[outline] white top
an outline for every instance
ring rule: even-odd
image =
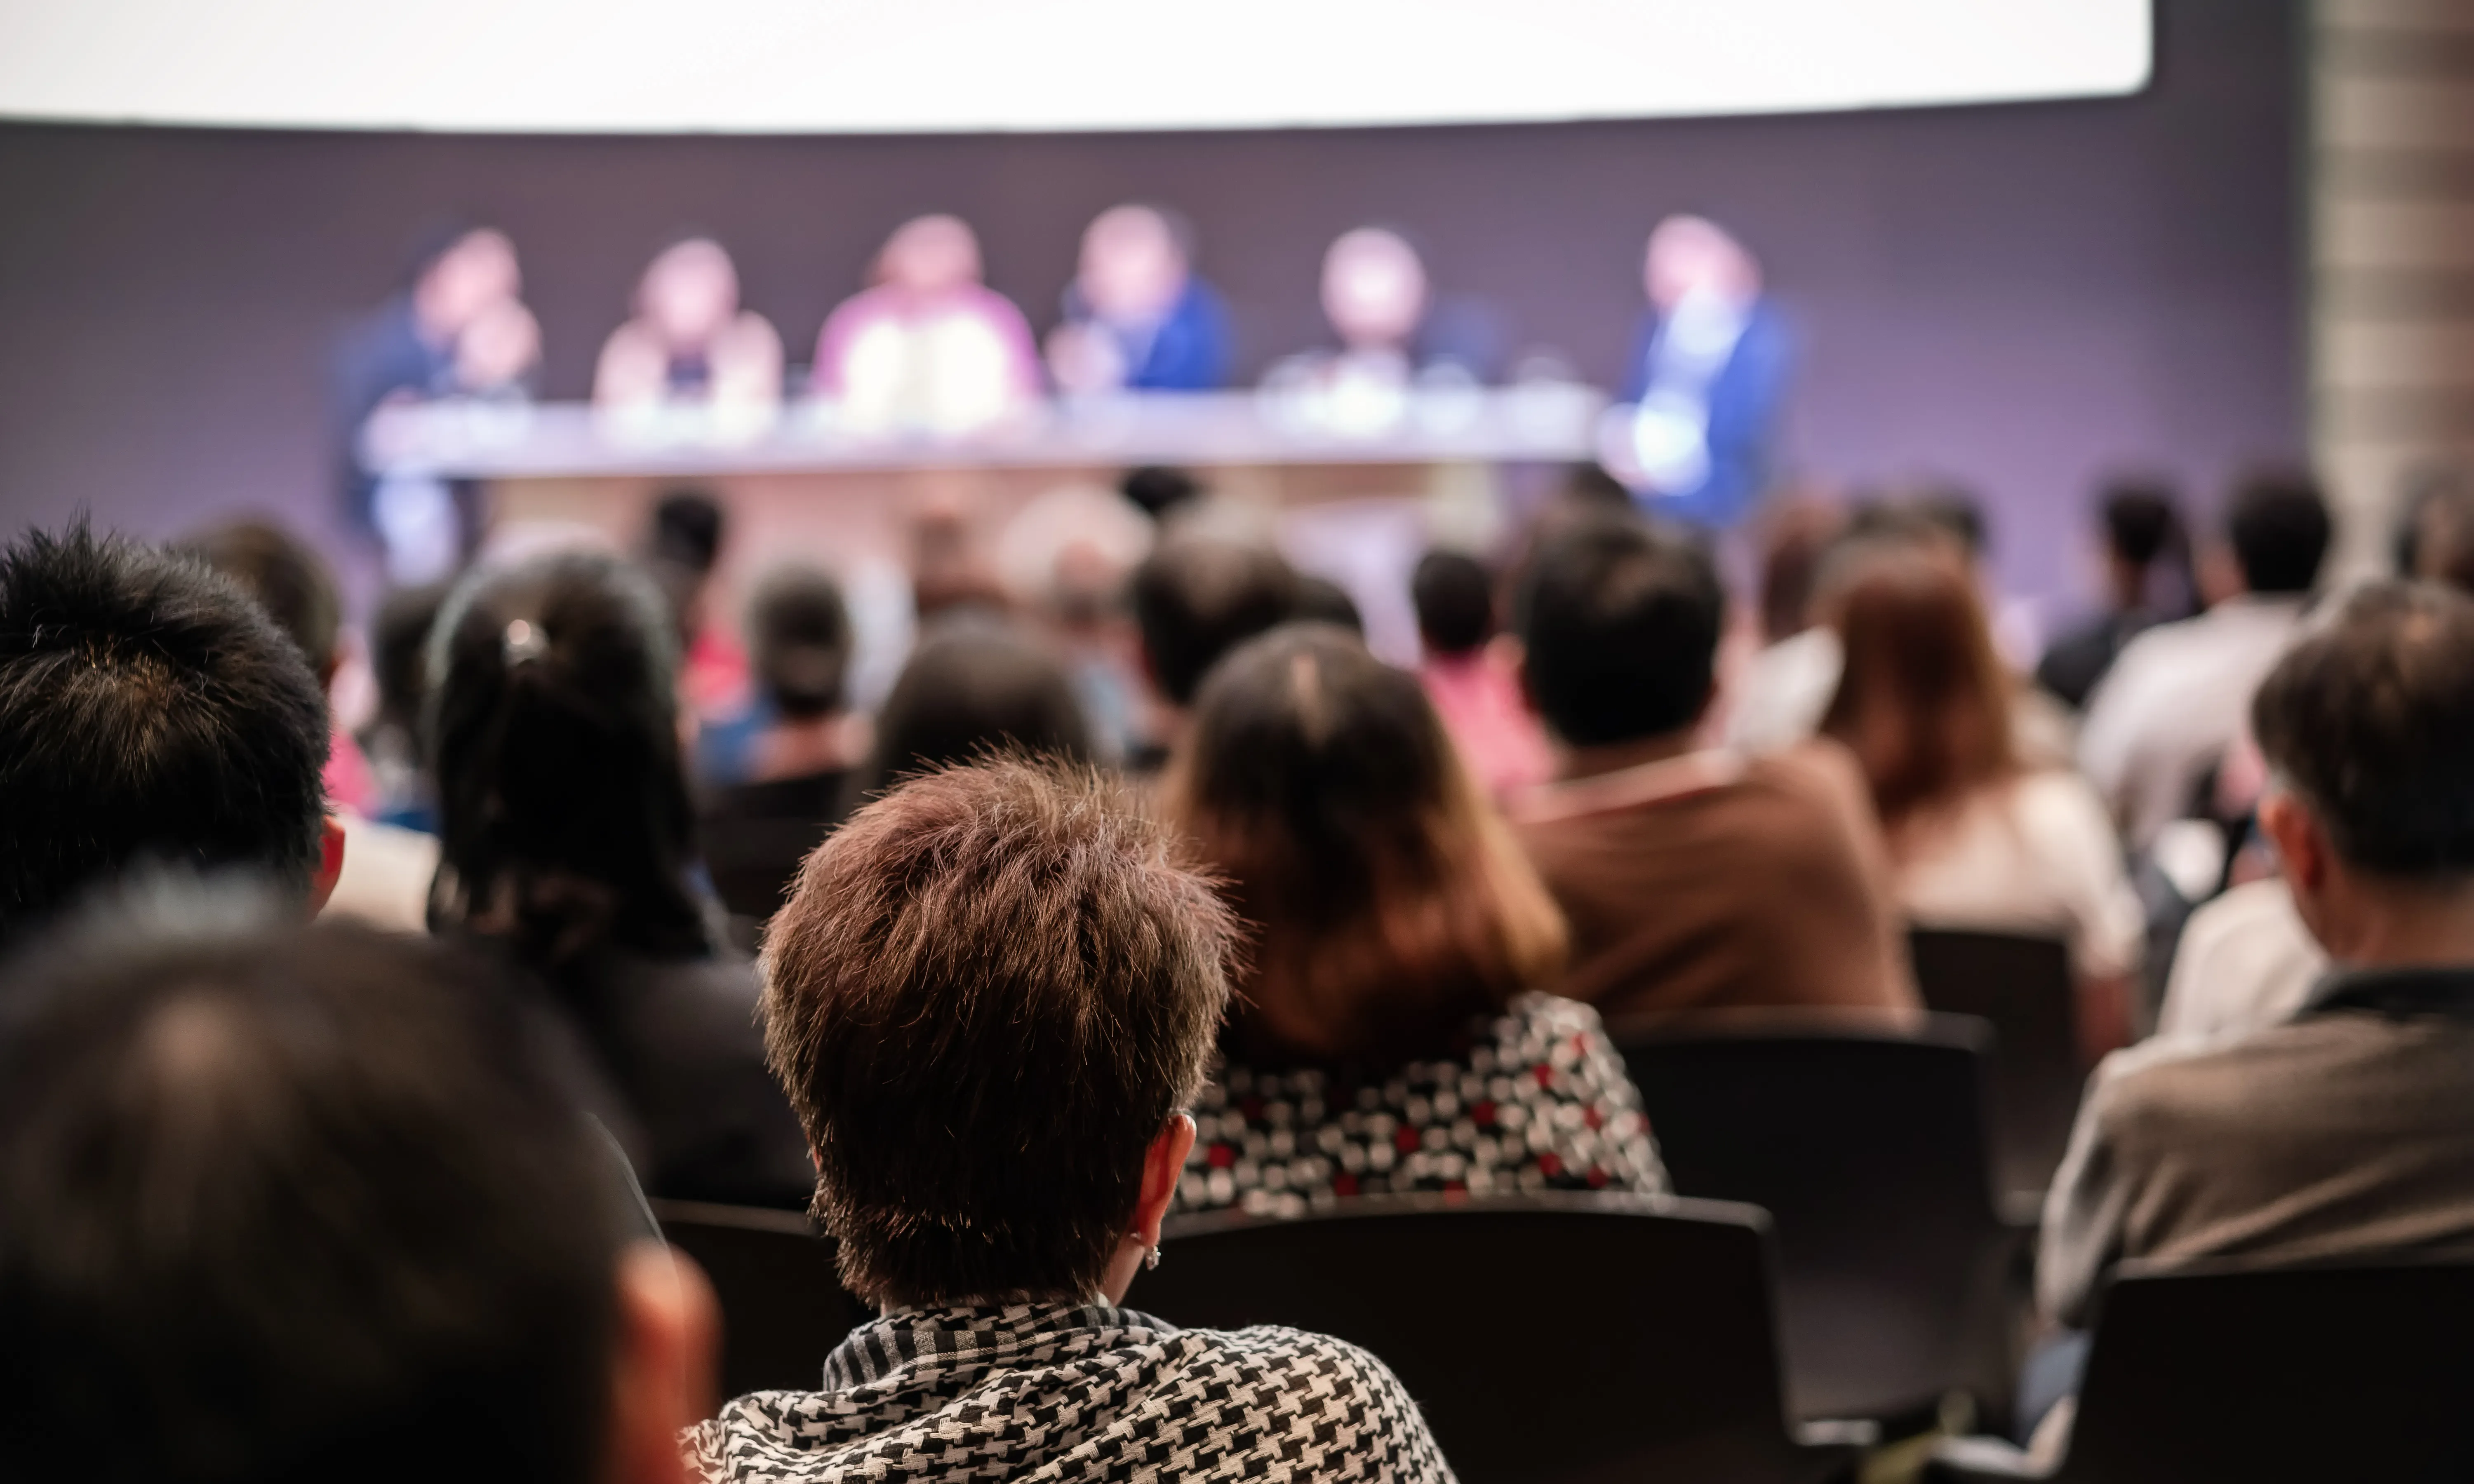
[[[1756,755],[1778,752],[1813,736],[1837,689],[1843,667],[1843,652],[1837,634],[1827,626],[1817,625],[1764,647],[1749,658],[1735,682],[1724,730],[1724,740],[1731,748]]]
[[[2196,909],[2186,922],[2171,971],[2157,1024],[2157,1038],[2208,1041],[2241,1035],[2291,1018],[2327,967],[2327,957],[2303,924],[2283,880],[2272,878],[2240,884]]]
[[[2083,977],[2101,979],[2136,969],[2144,947],[2145,917],[2101,802],[2085,781],[2073,773],[2047,770],[1979,789],[1953,813],[1919,825],[1897,874],[1900,902],[1912,922],[1923,927],[2056,935],[2068,942],[2074,970]]]
[[[2163,826],[2185,813],[2199,778],[2245,732],[2251,695],[2282,654],[2300,617],[2302,598],[2244,596],[2231,599],[2196,617],[2149,629],[2130,640],[2091,698],[2079,743],[2079,766],[2101,793],[2133,850],[2146,850]]]
[[[439,841],[433,836],[340,811],[332,816],[345,834],[341,871],[322,916],[353,920],[384,930],[413,934],[425,934],[428,893],[439,859]]]

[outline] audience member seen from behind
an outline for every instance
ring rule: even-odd
[[[691,1460],[709,1481],[1035,1477],[1072,1483],[1144,1475],[1169,1461],[1196,1476],[1341,1473],[1371,1481],[1435,1484],[1451,1478],[1414,1402],[1379,1360],[1344,1342],[1284,1328],[1180,1329],[1121,1305],[1158,1237],[1196,1132],[1190,1106],[1225,1007],[1234,925],[1205,880],[1174,864],[1169,837],[1096,777],[1007,760],[934,773],[863,808],[807,861],[791,900],[766,930],[764,1019],[772,1062],[799,1111],[819,1168],[816,1214],[835,1237],[842,1282],[884,1316],[857,1329],[827,1360],[819,1392],[764,1391],[733,1401],[688,1437]],[[1038,1397],[1073,1425],[1029,1427],[1006,1397]]]
[[[1034,497],[1006,521],[996,540],[998,572],[1014,611],[1027,617],[1055,644],[1092,727],[1095,758],[1116,767],[1147,734],[1138,640],[1127,596],[1132,572],[1158,539],[1157,520],[1120,492],[1090,485],[1067,483]]]
[[[2326,956],[2302,921],[2283,881],[2269,877],[2237,883],[2192,913],[2180,936],[2158,1017],[2157,1037],[2190,1040],[2222,1039],[2284,1021],[2304,1004],[2328,966]],[[2414,482],[2399,535],[2399,572],[2474,590],[2474,486],[2454,469],[2426,470]]]
[[[2092,1058],[2129,1040],[2127,987],[2144,946],[2145,919],[2102,802],[2076,773],[2028,765],[2013,740],[2011,679],[2001,664],[1974,587],[1953,564],[1908,543],[1852,548],[1827,579],[1820,602],[1844,652],[1841,678],[1821,730],[1852,753],[1862,769],[1889,848],[1899,901],[1910,922],[1922,926],[2055,936],[2067,942],[2080,992],[2080,1021]]]
[[[1332,579],[1310,573],[1300,573],[1298,581],[1297,597],[1292,617],[1298,620],[1324,623],[1345,629],[1363,638],[1366,625],[1363,614],[1354,598],[1346,587]]]
[[[835,399],[842,420],[861,430],[961,434],[997,422],[1022,410],[1037,396],[1041,384],[1035,343],[1028,323],[1012,301],[983,283],[980,243],[969,226],[951,215],[929,215],[906,223],[889,237],[870,269],[869,286],[836,308],[822,325],[815,351],[813,378],[817,392]]]
[[[14,939],[79,897],[141,863],[252,870],[313,913],[331,890],[345,854],[342,830],[327,816],[321,776],[328,755],[329,721],[318,680],[298,648],[236,585],[196,562],[78,525],[57,535],[31,530],[0,550],[0,941]]]
[[[719,950],[719,914],[697,886],[693,819],[680,756],[673,631],[660,593],[639,571],[600,554],[563,554],[474,577],[451,597],[434,637],[433,770],[440,786],[443,856],[429,909],[435,930],[488,942],[540,977],[598,1061],[635,1125],[625,1140],[654,1196],[802,1207],[813,1186],[794,1120],[764,1070],[751,966]]]
[[[852,771],[863,754],[865,723],[847,710],[844,686],[853,646],[851,626],[838,586],[820,568],[789,565],[765,577],[750,605],[748,623],[762,724],[748,737],[743,781],[715,790],[706,802],[702,825],[703,856],[717,894],[732,914],[762,922],[780,906],[800,861],[841,816]]]
[[[1542,731],[1521,696],[1516,662],[1497,640],[1494,579],[1476,559],[1461,552],[1438,550],[1424,554],[1412,574],[1411,588],[1423,654],[1418,676],[1454,746],[1483,790],[1496,799],[1547,779],[1553,767]]]
[[[12,1477],[186,1484],[247,1480],[685,1482],[674,1436],[710,1408],[716,1318],[709,1290],[659,1244],[521,996],[439,945],[356,928],[260,926],[246,897],[178,894],[158,883],[137,901],[45,945],[0,980],[0,1445]]]
[[[2189,572],[2173,570],[2185,562],[2185,539],[2176,498],[2169,486],[2127,481],[2108,489],[2101,503],[2105,610],[2052,641],[2036,668],[2037,682],[2068,706],[2082,709],[2129,639],[2159,622],[2179,618],[2188,613]]]
[[[1534,555],[1516,601],[1516,629],[1524,644],[1524,688],[1560,748],[1558,780],[1516,802],[1518,836],[1570,922],[1573,959],[1562,992],[1609,1015],[1760,1006],[1915,1007],[1889,866],[1859,768],[1839,745],[1820,739],[1756,760],[1700,744],[1699,728],[1712,701],[1714,658],[1725,618],[1725,592],[1706,553],[1625,517],[1570,527]]]
[[[737,269],[726,250],[709,237],[690,237],[664,249],[645,269],[636,293],[632,316],[606,340],[596,369],[593,400],[606,407],[639,412],[667,406],[708,406],[724,410],[770,409],[782,394],[783,347],[778,332],[764,317],[742,307]]]
[[[370,626],[370,657],[377,702],[375,713],[361,734],[362,748],[371,767],[378,821],[435,834],[435,799],[422,754],[421,715],[426,691],[425,654],[429,633],[449,590],[445,584],[395,589],[383,596]]]
[[[846,800],[851,808],[919,771],[968,761],[989,752],[1007,750],[1079,762],[1091,760],[1093,745],[1089,723],[1063,664],[1055,654],[1025,635],[991,621],[968,617],[933,634],[916,648],[876,719],[874,743],[867,760],[853,777]]]
[[[1761,646],[1748,658],[1731,686],[1724,725],[1727,744],[1755,753],[1775,752],[1812,736],[1834,690],[1842,658],[1834,630],[1815,621],[1810,603],[1821,565],[1848,527],[1847,514],[1835,501],[1806,496],[1775,499],[1761,516],[1758,607]]]
[[[1205,675],[1222,657],[1242,642],[1295,616],[1301,597],[1299,577],[1282,557],[1269,546],[1201,532],[1171,530],[1134,572],[1130,586],[1131,601],[1141,643],[1145,676],[1152,689],[1152,745],[1130,754],[1128,767],[1137,773],[1155,772],[1184,732],[1187,712]]]
[[[2462,591],[2474,592],[2474,470],[2449,466],[2424,471],[2414,486],[2409,523],[2399,536],[2400,574],[2446,584]]]
[[[343,863],[323,910],[395,931],[417,933],[425,930],[424,903],[439,853],[433,837],[373,819],[377,802],[376,782],[357,743],[341,726],[330,723],[330,753],[322,780],[334,822],[346,840]],[[241,519],[211,527],[182,541],[181,549],[203,560],[245,589],[297,646],[329,693],[340,665],[341,599],[331,572],[317,554],[279,525],[260,519]]]
[[[708,721],[742,711],[749,699],[748,658],[725,625],[712,621],[714,576],[729,537],[729,516],[719,498],[707,491],[691,488],[668,491],[656,500],[643,537],[642,560],[670,604],[682,649],[679,690],[697,718]]]
[[[1190,225],[1162,207],[1130,203],[1104,210],[1084,231],[1076,277],[1063,296],[1062,322],[1047,342],[1047,362],[1059,388],[1070,394],[1210,391],[1226,384],[1230,328],[1219,294],[1192,272],[1193,233]]]
[[[258,516],[222,521],[177,540],[174,551],[197,558],[241,586],[301,651],[324,689],[331,687],[342,662],[342,600],[331,571],[318,555],[278,523]],[[373,786],[357,743],[339,727],[331,728],[329,758],[323,779],[329,802],[350,812],[367,813]]]
[[[2202,553],[2201,582],[2213,606],[2196,617],[2154,627],[2131,639],[2090,698],[2077,752],[2082,769],[2102,794],[2131,849],[2144,851],[2168,823],[2195,812],[2207,777],[2241,737],[2251,694],[2291,640],[2330,542],[2330,515],[2316,485],[2303,475],[2256,476],[2236,491],[2226,515],[2224,543]]]
[[[2474,1256],[2474,602],[2443,587],[2388,582],[2364,589],[2296,643],[2259,687],[2250,718],[2276,779],[2259,810],[2297,911],[2335,966],[2290,1019],[2214,1045],[2154,1041],[2108,1058],[2093,1083],[2046,1210],[2037,1281],[2049,1315],[2080,1326],[2103,1276],[2121,1262],[2224,1256],[2296,1261],[2369,1253]]]
[[[1542,884],[1469,776],[1414,677],[1377,661],[1353,636],[1324,624],[1277,629],[1234,652],[1204,686],[1188,738],[1163,784],[1162,813],[1193,840],[1249,930],[1249,949],[1217,1074],[1193,1106],[1201,1130],[1179,1185],[1177,1207],[1298,1216],[1360,1192],[1662,1189],[1664,1179],[1625,1068],[1589,1007],[1543,993],[1564,965],[1564,926]]]

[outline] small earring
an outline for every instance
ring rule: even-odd
[[[1160,1247],[1156,1244],[1152,1244],[1147,1251],[1144,1261],[1144,1266],[1147,1271],[1156,1269],[1159,1265],[1161,1258]]]

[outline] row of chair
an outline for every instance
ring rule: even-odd
[[[1765,1209],[1777,1228],[1789,1394],[1796,1417],[1929,1422],[1953,1393],[1972,1400],[1978,1415],[2001,1417],[2017,1357],[2033,1196],[2015,1187],[2049,1173],[2077,1094],[2075,1031],[2066,956],[2058,943],[1969,933],[1918,932],[1911,946],[1928,1001],[1984,1011],[1983,1019],[1937,1014],[1921,1025],[1817,1014],[1653,1020],[1609,1027],[1626,1058],[1677,1192]],[[832,1327],[833,1314],[769,1316],[798,1335]],[[730,1264],[787,1260],[762,1247],[717,1254]]]
[[[1178,1325],[1228,1328],[1278,1323],[1347,1338],[1382,1356],[1405,1383],[1466,1484],[1578,1484],[1653,1478],[1752,1484],[1852,1479],[1871,1428],[1788,1420],[1774,1307],[1772,1231],[1758,1209],[1687,1199],[1574,1193],[1529,1196],[1363,1198],[1305,1220],[1265,1220],[1228,1211],[1176,1222],[1160,1268],[1140,1278],[1128,1303]],[[2263,1270],[2219,1265],[2124,1275],[2105,1291],[2069,1451],[2049,1476],[2009,1449],[1950,1446],[1928,1475],[1959,1484],[2044,1476],[2098,1484],[2341,1477],[2409,1481],[2474,1478],[2474,1435],[2459,1424],[2464,1397],[2474,1394],[2474,1265],[2393,1265]],[[664,1229],[711,1273],[725,1311],[725,1383],[732,1391],[815,1386],[827,1352],[865,1313],[836,1284],[831,1245],[791,1215],[666,1206]]]
[[[1175,1223],[1171,1265],[1144,1280],[1132,1302],[1183,1324],[1283,1322],[1357,1338],[1401,1369],[1466,1478],[1590,1479],[1655,1462],[1699,1478],[1829,1478],[1846,1466],[1851,1420],[1905,1433],[1932,1424],[1955,1399],[1980,1418],[2004,1419],[2026,1325],[2027,1240],[2035,1196],[2058,1158],[2079,1092],[2078,1043],[2066,958],[2059,944],[1976,934],[1918,933],[1914,955],[1929,1004],[1973,1006],[1986,1017],[1935,1014],[1917,1026],[1838,1016],[1674,1018],[1613,1026],[1681,1200],[1593,1197],[1366,1201],[1307,1224],[1268,1224],[1230,1214]],[[724,1380],[736,1390],[813,1384],[825,1352],[861,1315],[833,1281],[829,1254],[797,1217],[672,1208],[667,1224],[714,1275],[733,1322]],[[2135,1370],[2147,1297],[2109,1303],[2108,1334],[2129,1332]],[[1588,1296],[1566,1312],[1540,1285],[1540,1253],[1551,1253],[1556,1294]],[[2001,1472],[2019,1464],[1977,1450],[1974,1468]]]
[[[2056,938],[1943,929],[1917,929],[1908,934],[1911,963],[1923,1001],[1934,1013],[1973,1017],[1985,1022],[1991,1033],[1985,1077],[1996,1188],[2007,1215],[2030,1222],[2063,1155],[2085,1082],[2077,997],[2066,944]]]

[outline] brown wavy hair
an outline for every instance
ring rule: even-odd
[[[1279,628],[1234,652],[1201,687],[1190,734],[1164,779],[1162,809],[1216,873],[1254,940],[1223,1044],[1245,1060],[1406,1059],[1445,1046],[1471,1016],[1497,1008],[1560,972],[1566,951],[1566,926],[1539,877],[1467,771],[1415,677],[1377,661],[1350,633],[1325,624]]]
[[[1921,815],[1982,784],[2012,776],[2021,767],[2010,718],[2011,682],[1995,650],[1981,602],[1961,565],[1935,548],[1908,541],[1880,541],[1849,550],[1826,580],[1818,607],[1840,636],[1844,657],[1841,679],[1820,730],[1851,748],[1863,769],[1883,825],[1893,835]]]

